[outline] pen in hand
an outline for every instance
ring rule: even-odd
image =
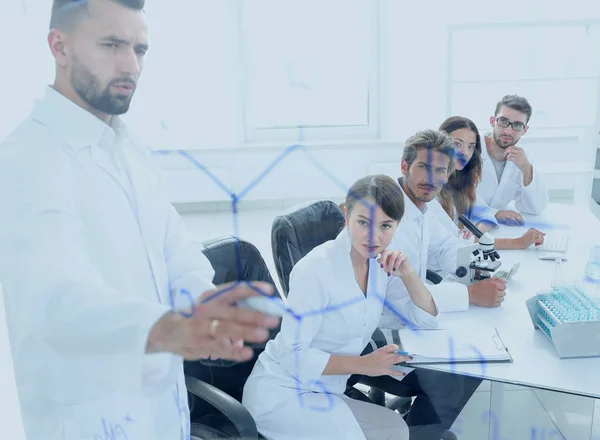
[[[396,354],[403,356],[409,357],[407,358],[410,360],[414,359],[413,358],[413,355],[408,353],[409,352],[401,351],[396,351]]]

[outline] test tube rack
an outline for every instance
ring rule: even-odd
[[[540,293],[526,301],[528,309],[534,328],[540,329],[552,343],[560,359],[561,358],[592,357],[600,356],[600,300],[592,298],[577,286],[558,286],[548,291]]]

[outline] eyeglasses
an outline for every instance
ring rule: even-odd
[[[497,119],[496,118],[496,123],[501,127],[506,128],[510,126],[513,130],[518,131],[523,131],[525,127],[525,124],[521,122],[510,122],[508,119],[501,117]]]

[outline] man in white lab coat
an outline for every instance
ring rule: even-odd
[[[540,214],[545,208],[549,200],[543,180],[536,171],[523,149],[517,145],[522,136],[528,132],[528,123],[532,114],[532,107],[525,98],[514,95],[506,95],[497,104],[494,116],[490,116],[490,124],[493,132],[483,137],[485,148],[482,148],[482,179],[477,188],[478,193],[490,207],[499,222],[507,224],[523,224],[524,220],[519,212],[506,209],[508,204],[514,200],[517,210],[523,213],[532,214]]]
[[[408,139],[405,144],[401,166],[402,176],[398,181],[405,195],[405,214],[398,227],[391,246],[404,252],[420,275],[422,280],[426,279],[427,268],[437,272],[444,278],[457,270],[457,250],[465,244],[438,222],[437,218],[428,208],[428,203],[434,199],[447,181],[453,162],[454,151],[452,141],[447,135],[435,130],[425,130],[416,134]],[[456,282],[443,282],[437,285],[427,286],[435,297],[441,312],[467,311],[470,304],[485,307],[498,307],[505,297],[505,281],[494,278],[490,278],[467,286]]]
[[[236,300],[254,293],[251,286],[236,286],[219,295],[212,284],[213,271],[201,248],[186,236],[182,222],[163,191],[147,150],[129,134],[117,116],[128,110],[148,47],[142,0],[54,0],[48,43],[56,63],[56,79],[30,115],[0,146],[0,203],[3,212],[0,233],[0,279],[4,288],[10,341],[15,367],[15,376],[28,440],[55,440],[78,439],[181,440],[189,438],[189,414],[181,360],[215,357],[246,361],[254,353],[240,342],[261,342],[267,339],[267,329],[276,327],[279,319],[235,307]]]

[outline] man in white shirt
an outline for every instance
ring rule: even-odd
[[[390,248],[398,249],[406,254],[414,268],[420,273],[421,279],[425,281],[427,268],[439,273],[444,277],[455,272],[457,265],[457,251],[464,243],[446,229],[428,209],[428,203],[434,199],[447,181],[453,162],[454,151],[452,141],[447,135],[435,130],[424,130],[406,140],[401,167],[403,177],[398,179],[405,196],[405,213],[398,227]],[[465,286],[454,281],[427,286],[435,297],[441,312],[466,311],[470,304],[486,307],[498,307],[505,297],[505,282],[494,277]]]
[[[514,200],[518,211],[529,214],[540,214],[545,208],[548,202],[548,196],[543,180],[535,170],[522,147],[516,146],[522,136],[528,132],[528,123],[532,114],[532,107],[525,98],[515,95],[506,95],[497,104],[494,116],[490,116],[490,124],[493,129],[492,133],[482,137],[485,146],[482,150],[482,179],[477,188],[478,193],[490,207],[499,222],[507,224],[523,224],[524,220],[519,212],[506,209],[508,204]]]
[[[247,361],[254,353],[241,342],[263,342],[279,319],[235,307],[235,301],[256,294],[252,287],[240,285],[216,290],[212,283],[213,271],[200,246],[187,238],[183,223],[166,196],[147,150],[129,134],[117,116],[127,111],[139,77],[148,45],[142,0],[54,0],[48,42],[56,63],[56,80],[28,118],[0,146],[0,200],[3,222],[0,231],[0,275],[6,299],[7,323],[15,367],[15,376],[27,438],[50,440],[112,438],[120,437],[132,440],[181,440],[189,438],[189,413],[181,359],[222,358]],[[272,292],[272,287],[261,284],[259,288]]]

